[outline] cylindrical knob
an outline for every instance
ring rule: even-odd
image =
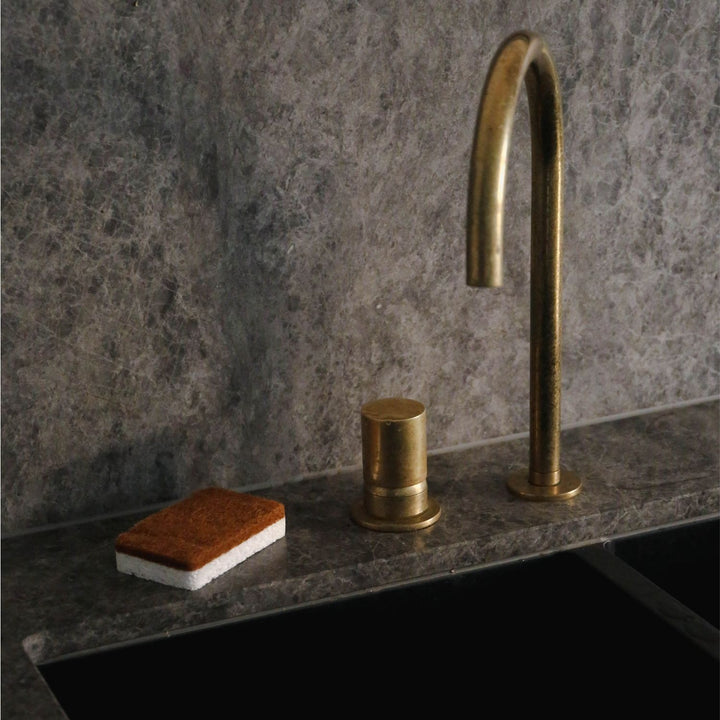
[[[366,403],[361,410],[361,419],[363,458],[363,475],[365,483],[376,486],[404,487],[424,481],[427,475],[426,448],[426,414],[423,404],[414,400],[399,398],[389,398]]]
[[[352,514],[358,524],[377,530],[402,531],[426,527],[438,520],[440,509],[437,503],[428,498],[427,485],[426,416],[424,404],[407,398],[385,398],[362,405],[361,412],[362,446],[364,487],[363,500],[353,505]]]

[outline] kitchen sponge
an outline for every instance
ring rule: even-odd
[[[285,535],[285,508],[279,502],[222,488],[210,487],[195,492],[188,497],[145,518],[117,537],[115,545],[117,570],[161,583],[190,590],[196,590]]]

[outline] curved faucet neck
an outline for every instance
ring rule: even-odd
[[[467,284],[473,286],[498,287],[502,285],[503,227],[506,170],[514,117],[523,81],[526,87],[530,113],[532,152],[532,212],[531,239],[533,250],[539,246],[546,247],[559,257],[562,231],[563,140],[562,105],[558,80],[553,61],[545,42],[535,33],[521,32],[509,37],[501,46],[494,57],[484,87],[476,125],[471,160],[467,215]]]

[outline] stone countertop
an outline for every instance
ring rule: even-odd
[[[34,664],[65,654],[172,632],[182,629],[438,574],[550,552],[719,513],[719,402],[712,400],[563,431],[563,464],[583,477],[583,491],[573,500],[557,503],[535,503],[513,498],[504,485],[509,471],[521,467],[527,455],[527,437],[487,443],[428,457],[428,490],[442,505],[443,515],[435,526],[411,533],[378,533],[355,526],[348,511],[363,489],[360,469],[285,484],[254,493],[281,501],[286,505],[287,536],[195,592],[172,588],[119,573],[115,568],[114,541],[117,535],[153,510],[4,538],[2,544],[2,720],[31,717],[37,720],[65,718]]]

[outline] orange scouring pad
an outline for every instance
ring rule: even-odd
[[[117,570],[121,572],[173,586],[191,590],[196,590],[285,535],[285,508],[279,502],[222,488],[210,487],[195,492],[188,497],[145,518],[117,537],[115,544]]]

